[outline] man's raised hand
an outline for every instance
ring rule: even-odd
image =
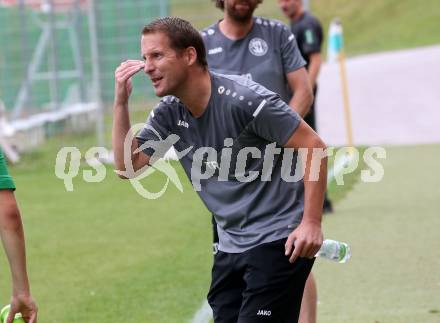
[[[132,91],[132,84],[131,77],[144,68],[145,62],[138,60],[128,60],[121,63],[115,71],[115,105],[127,105],[130,96]]]

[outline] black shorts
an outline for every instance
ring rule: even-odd
[[[237,254],[227,253],[220,251],[214,256],[214,263],[212,271],[212,281],[208,297],[208,301],[213,311],[214,323],[255,323],[259,322],[290,323],[297,322],[299,314],[305,283],[313,265],[314,259],[299,258],[292,264],[288,261],[288,257],[284,255],[285,250],[284,246],[287,239],[283,239],[261,245],[242,253]]]

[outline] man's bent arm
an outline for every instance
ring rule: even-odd
[[[317,134],[302,120],[297,129],[289,139],[285,146],[287,148],[295,148],[293,149],[308,148],[307,159],[300,155],[301,162],[305,163],[304,182],[304,212],[302,222],[294,232],[290,235],[286,244],[286,256],[291,254],[290,261],[293,262],[298,256],[311,258],[315,255],[322,243],[323,238],[322,235],[321,224],[324,194],[326,189],[327,173],[327,157],[316,157],[316,161],[312,164],[313,150],[320,150],[324,153],[326,146]],[[319,163],[319,167],[312,167],[314,163]],[[293,242],[296,247],[292,253]],[[317,175],[312,173],[320,169]]]
[[[28,322],[37,322],[37,307],[30,293],[28,277],[26,267],[25,242],[22,222],[19,210],[12,190],[0,190],[0,235],[9,263],[12,279],[12,287],[11,312],[21,312]]]
[[[113,116],[112,143],[114,152],[115,166],[119,176],[124,179],[131,178],[135,176],[134,172],[142,168],[149,163],[149,157],[142,152],[134,153],[138,146],[137,141],[130,129],[131,128],[128,107],[128,103],[132,90],[132,84],[131,77],[138,72],[144,67],[144,62],[137,60],[129,60],[120,64],[115,73],[115,95]],[[126,137],[128,143],[129,147],[125,147]]]

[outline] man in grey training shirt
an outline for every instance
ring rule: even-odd
[[[247,78],[223,75],[208,71],[203,41],[199,33],[187,22],[178,18],[164,17],[145,25],[142,33],[141,48],[144,61],[130,60],[122,63],[115,71],[115,95],[113,133],[113,144],[116,168],[122,178],[131,178],[154,163],[172,144],[176,150],[185,171],[202,200],[215,218],[219,228],[219,251],[215,256],[208,300],[212,308],[216,323],[297,322],[305,282],[314,262],[314,256],[322,243],[321,217],[323,196],[326,184],[327,160],[324,153],[325,145],[317,135],[279,96]],[[150,115],[142,131],[133,139],[128,110],[128,101],[132,90],[131,77],[142,69],[151,79],[156,95],[163,98]],[[304,167],[304,182],[294,169],[300,147],[310,154],[302,156],[300,168]],[[123,146],[127,136],[132,139],[129,146]],[[311,149],[321,158],[312,158]]]
[[[304,118],[308,115],[313,99],[310,83],[305,66],[306,62],[302,57],[294,36],[286,25],[276,20],[253,16],[254,12],[262,0],[214,0],[215,4],[224,14],[224,18],[201,31],[207,52],[207,59],[210,70],[226,74],[243,75],[276,93]],[[308,300],[303,300],[301,311],[301,323],[310,321],[306,313],[314,313],[316,298]],[[312,295],[316,284],[312,272],[307,281],[304,295]],[[214,254],[218,249],[218,230],[213,216],[213,246]]]
[[[307,113],[313,100],[313,96],[305,66],[306,62],[301,55],[294,37],[287,26],[279,21],[260,17],[254,17],[253,14],[258,5],[263,0],[215,0],[216,6],[225,12],[223,19],[206,28],[201,32],[207,52],[208,65],[210,70],[224,74],[243,75],[280,95],[281,99],[286,102],[303,118]]]

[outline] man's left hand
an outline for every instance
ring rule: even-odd
[[[292,264],[298,257],[313,258],[319,250],[322,244],[323,240],[323,236],[320,222],[316,222],[306,221],[303,220],[299,226],[290,234],[286,242],[285,247],[285,255],[289,256],[289,260]]]

